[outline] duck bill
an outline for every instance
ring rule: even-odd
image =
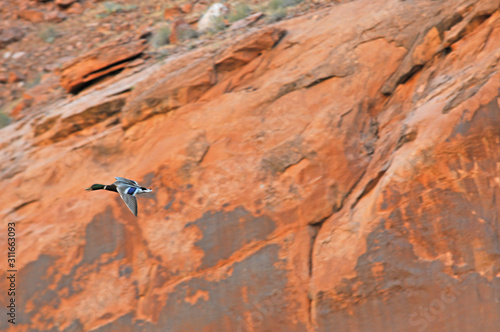
[[[87,191],[91,191],[93,189],[90,187],[85,189]]]

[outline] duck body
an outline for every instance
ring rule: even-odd
[[[115,192],[119,193],[122,199],[133,214],[137,216],[138,209],[136,195],[151,192],[154,190],[137,185],[139,184],[135,181],[131,180],[121,177],[115,177],[116,181],[112,184],[109,185],[95,184],[85,190],[91,191],[100,190],[106,190]]]

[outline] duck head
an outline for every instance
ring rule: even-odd
[[[90,191],[97,190],[101,190],[105,188],[105,186],[101,184],[94,184],[90,187],[85,189],[85,190]]]

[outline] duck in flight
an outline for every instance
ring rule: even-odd
[[[122,199],[133,214],[137,217],[137,213],[138,211],[136,195],[139,194],[151,192],[154,190],[143,187],[139,186],[137,182],[132,180],[127,179],[122,177],[115,177],[116,181],[112,184],[108,185],[94,184],[91,187],[84,189],[89,191],[100,190],[105,190],[117,192],[119,193]]]

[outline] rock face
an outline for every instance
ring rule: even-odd
[[[249,34],[228,44],[191,51],[74,98],[59,102],[0,130],[0,189],[3,201],[0,216],[4,223],[15,221],[18,241],[17,282],[19,289],[16,327],[0,319],[0,330],[87,331],[497,331],[500,321],[499,175],[500,145],[500,15],[498,0],[401,1],[362,0],[334,5]],[[139,197],[139,213],[136,219],[114,192],[84,192],[91,183],[112,183],[115,176],[126,176],[155,191]],[[5,304],[7,284],[1,283],[0,293]],[[7,247],[6,236],[0,236],[0,246]]]
[[[39,23],[44,21],[44,16],[43,12],[35,10],[31,10],[27,9],[19,12],[18,15],[23,19],[29,21],[33,23]]]
[[[82,56],[67,62],[61,69],[62,73],[61,78],[61,86],[69,92],[77,92],[86,84],[90,82],[122,69],[127,66],[128,62],[134,59],[138,56],[146,49],[145,40],[132,40],[127,39],[114,41],[107,44]]]
[[[265,15],[261,12],[257,12],[244,18],[237,21],[231,24],[230,29],[233,30],[240,29],[248,26],[251,25],[257,21]]]
[[[0,29],[0,49],[4,48],[4,47],[13,42],[20,40],[24,35],[25,34],[21,28],[15,27],[7,27],[9,28],[4,28]]]

